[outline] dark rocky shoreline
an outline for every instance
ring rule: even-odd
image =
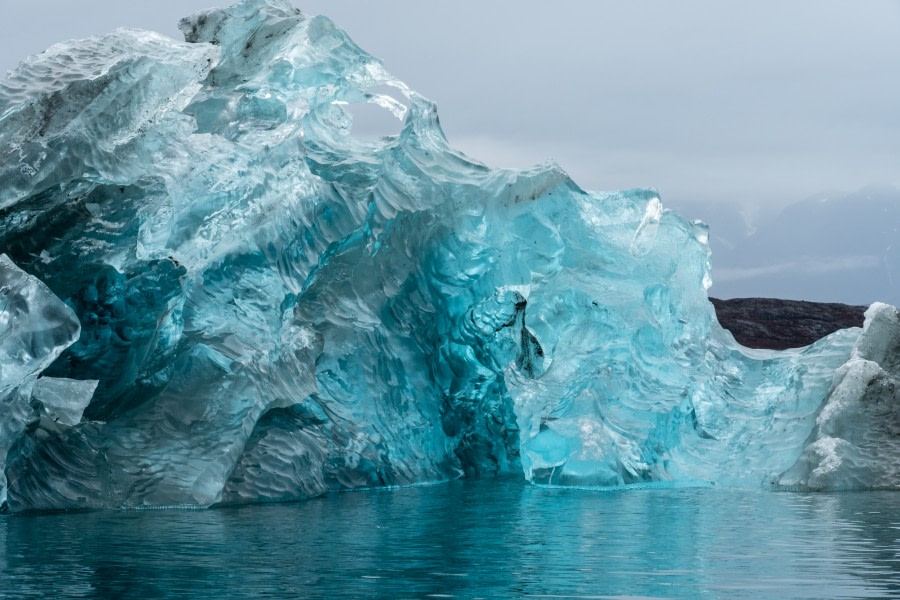
[[[867,306],[858,306],[835,303],[826,303],[766,298],[741,298],[725,300],[709,298],[715,307],[720,324],[731,332],[740,344],[753,348],[780,349],[793,348],[805,346],[839,329],[862,326]]]

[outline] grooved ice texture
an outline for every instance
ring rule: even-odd
[[[492,169],[450,148],[441,130],[434,104],[404,86],[325,17],[309,17],[282,0],[246,0],[227,9],[206,11],[181,21],[185,42],[134,29],[56,45],[23,63],[0,87],[0,235],[0,380],[0,461],[5,460],[4,495],[9,511],[82,507],[193,506],[305,498],[331,490],[435,481],[476,473],[519,472],[538,484],[595,486],[704,484],[834,486],[896,485],[896,479],[846,478],[841,468],[819,477],[815,459],[838,412],[822,413],[836,368],[847,361],[861,330],[842,330],[804,349],[779,353],[744,349],[718,325],[709,300],[710,260],[706,227],[665,209],[652,189],[589,194],[552,163],[517,171]],[[374,141],[354,136],[352,110],[365,102],[395,113],[399,134]],[[888,378],[852,367],[839,372],[841,391],[853,376],[889,384]],[[807,465],[816,473],[780,478]],[[846,440],[865,453],[866,439]]]

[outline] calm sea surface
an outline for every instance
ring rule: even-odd
[[[85,598],[238,598],[242,597],[399,598],[900,598],[900,493],[797,494],[713,489],[637,490],[606,492],[536,488],[512,479],[459,481],[440,485],[338,494],[301,503],[206,510],[116,511],[0,517],[0,597]]]

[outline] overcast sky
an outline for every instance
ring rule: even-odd
[[[824,191],[853,191],[870,184],[900,184],[900,0],[836,1],[825,0],[732,2],[703,1],[537,2],[513,0],[434,2],[404,0],[379,3],[344,0],[311,0],[295,4],[307,13],[329,15],[366,50],[383,59],[391,72],[439,105],[442,123],[452,145],[493,166],[524,166],[553,157],[585,188],[657,187],[664,204],[715,223],[717,211],[738,209],[753,222],[755,216]],[[63,39],[105,32],[119,26],[143,27],[178,37],[178,17],[213,4],[215,0],[158,0],[150,4],[116,1],[0,0],[0,72],[13,68],[20,59]]]

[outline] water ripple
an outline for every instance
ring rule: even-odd
[[[896,510],[898,493],[788,494],[708,488],[609,492],[539,488],[510,479],[456,481],[444,485],[341,494],[294,504],[253,506],[205,511],[112,511],[0,517],[0,597],[123,598],[303,597],[308,598],[624,598],[633,599],[694,598],[900,598],[900,515]]]

